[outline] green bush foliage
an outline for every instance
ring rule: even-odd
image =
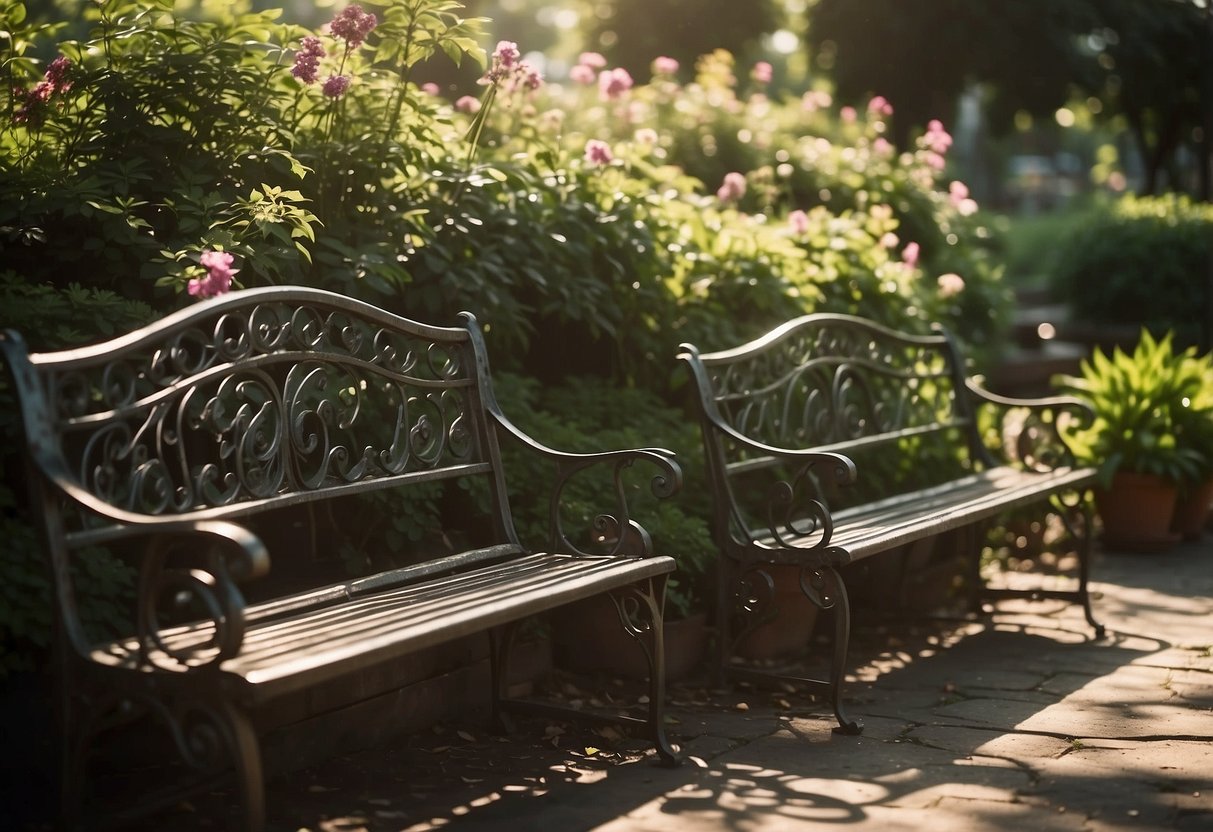
[[[1077,319],[1104,324],[1144,325],[1157,336],[1171,329],[1180,343],[1196,343],[1207,321],[1210,289],[1209,271],[1213,253],[1213,205],[1195,202],[1184,196],[1171,194],[1157,197],[1127,196],[1097,212],[1066,242],[1055,275],[1057,294],[1069,302]]]
[[[762,66],[740,71],[728,52],[701,57],[691,81],[665,58],[645,83],[589,54],[566,84],[547,83],[504,41],[489,57],[478,44],[481,20],[464,18],[453,0],[371,0],[339,10],[329,28],[306,29],[271,11],[203,15],[184,0],[104,0],[82,5],[70,22],[33,23],[19,0],[0,0],[0,81],[0,257],[34,309],[12,321],[41,348],[90,341],[230,287],[297,283],[331,289],[418,319],[453,324],[457,311],[472,310],[485,327],[496,367],[540,382],[543,388],[502,402],[511,416],[530,407],[549,415],[531,428],[547,443],[580,447],[631,444],[668,446],[682,453],[691,484],[679,505],[659,507],[654,535],[693,558],[709,551],[694,471],[701,451],[679,414],[685,383],[672,358],[680,341],[711,349],[734,345],[798,314],[819,310],[851,312],[914,331],[941,320],[980,358],[994,345],[1005,299],[986,221],[964,186],[946,177],[949,136],[937,122],[901,152],[884,139],[891,104],[875,97],[864,112],[835,107],[824,87],[787,99],[773,98]],[[383,533],[385,563],[408,559],[417,527],[457,529],[460,512],[445,498],[422,493],[408,505],[417,522]],[[421,73],[436,53],[485,68],[481,99],[444,100]],[[350,570],[370,568],[354,540],[336,546]],[[590,413],[638,420],[635,428],[584,419]],[[58,312],[82,302],[88,311],[64,318]]]

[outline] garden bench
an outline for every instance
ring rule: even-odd
[[[1069,420],[1086,418],[1086,408],[1074,398],[1011,399],[989,393],[968,376],[958,346],[940,326],[927,335],[902,334],[853,315],[815,314],[797,318],[736,349],[704,353],[685,343],[678,352],[693,377],[713,500],[713,537],[718,547],[718,670],[721,676],[759,680],[773,677],[797,681],[831,701],[841,732],[858,733],[863,726],[845,713],[840,695],[850,635],[850,607],[841,567],[940,539],[966,549],[975,607],[986,599],[1017,597],[1062,599],[1082,604],[1087,620],[1101,637],[1104,629],[1092,616],[1088,591],[1092,511],[1089,491],[1097,476],[1094,469],[1074,466],[1060,429]],[[1011,589],[986,587],[979,572],[981,524],[1008,511],[1044,502],[1058,512],[1076,545],[1079,561],[1077,584],[1073,589]],[[830,611],[834,630],[828,674],[814,675],[734,660],[737,647],[747,635],[779,614],[772,573],[789,564],[803,593],[816,608]]]
[[[91,814],[89,751],[107,730],[144,714],[164,723],[175,756],[172,781],[134,806],[101,810],[113,822],[175,803],[194,788],[234,775],[243,828],[264,825],[263,751],[258,715],[313,691],[358,688],[342,681],[413,656],[425,648],[487,633],[494,717],[509,709],[613,720],[647,733],[664,763],[677,762],[663,728],[664,681],[662,623],[665,579],[676,566],[670,557],[654,556],[649,535],[629,514],[629,495],[642,475],[658,499],[678,490],[682,475],[671,454],[658,448],[575,454],[555,451],[527,437],[504,416],[493,394],[482,334],[470,313],[458,327],[432,327],[329,292],[282,286],[237,292],[203,302],[107,343],[61,352],[29,354],[19,334],[6,332],[0,344],[17,392],[27,440],[30,499],[45,541],[54,579],[64,810],[68,826]],[[350,518],[351,499],[393,493],[403,496],[457,480],[466,499],[472,545],[460,551],[434,538],[416,563],[304,590],[267,584],[271,553],[276,564],[300,560],[320,527],[272,551],[250,527],[260,521],[281,532],[283,510]],[[616,602],[622,625],[647,657],[650,680],[639,711],[589,715],[543,701],[509,697],[506,673],[515,627],[525,618],[604,592]],[[139,569],[131,634],[95,642],[84,629],[73,594],[79,559],[93,556],[101,545]],[[514,528],[500,441],[507,439],[551,465],[550,503],[535,507],[551,520],[550,538],[539,551],[523,545]],[[589,468],[603,470],[605,512],[571,533],[561,494]]]

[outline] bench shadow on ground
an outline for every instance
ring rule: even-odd
[[[1083,817],[1102,812],[1158,821],[1174,816],[1181,796],[1203,785],[1142,771],[1158,788],[1117,790],[1110,780],[1134,769],[1122,759],[1096,702],[1072,711],[1058,703],[1169,644],[1116,631],[1096,643],[1081,618],[1049,620],[1035,612],[1022,615],[1012,610],[974,622],[923,622],[858,627],[848,698],[868,727],[858,738],[833,734],[834,721],[789,688],[713,690],[700,680],[671,687],[670,728],[688,760],[677,770],[659,768],[643,746],[573,725],[557,726],[529,719],[509,738],[496,738],[479,728],[445,726],[382,749],[341,758],[270,784],[271,830],[525,829],[541,816],[545,827],[566,830],[667,828],[672,815],[716,829],[780,828],[785,823],[855,824],[920,810],[941,818],[951,811],[972,821],[970,828],[1014,824],[1035,806],[1057,804],[1046,828],[1075,829]],[[1154,703],[1137,696],[1116,706],[1121,721],[1149,720]],[[1107,765],[1066,766],[1067,755],[1107,744]],[[570,676],[562,683],[594,691],[610,681]],[[1066,802],[1078,795],[1075,811],[1065,818]]]
[[[709,829],[782,829],[811,824],[946,828],[951,814],[959,828],[1079,829],[1088,817],[1101,815],[1144,828],[1165,828],[1177,816],[1213,820],[1209,774],[1165,770],[1176,743],[1208,743],[1213,737],[1153,729],[1161,702],[1176,691],[1133,690],[1132,669],[1171,650],[1166,641],[1113,629],[1096,642],[1075,607],[1003,601],[995,615],[974,620],[903,620],[858,616],[847,687],[850,708],[867,723],[862,736],[836,735],[825,703],[812,703],[789,687],[713,689],[702,675],[671,687],[667,725],[687,760],[678,770],[659,767],[647,743],[574,725],[526,717],[509,736],[495,736],[476,715],[269,780],[268,832],[454,829],[510,830],[536,827],[614,832],[671,828],[671,823]],[[552,683],[567,699],[632,695],[618,679],[557,674]],[[223,820],[190,804],[153,819],[147,829],[223,829]],[[1162,593],[1131,585],[1124,591],[1144,593],[1130,601],[1168,616],[1182,613]],[[1159,740],[1163,732],[1177,735],[1150,755],[1125,746],[1131,738]],[[1209,713],[1213,699],[1207,685],[1193,693],[1192,708]],[[1113,610],[1130,602],[1111,597],[1100,602]],[[221,806],[230,796],[218,792],[207,801]]]

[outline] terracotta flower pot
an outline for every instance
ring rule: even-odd
[[[1193,488],[1186,494],[1177,500],[1170,529],[1180,534],[1184,539],[1191,540],[1199,539],[1203,533],[1213,499],[1213,478],[1211,478],[1201,485]]]
[[[736,653],[739,657],[755,660],[767,660],[790,655],[802,651],[807,645],[817,619],[818,609],[804,594],[799,585],[799,567],[794,565],[774,564],[763,567],[772,577],[775,591],[774,602],[778,612],[774,619],[757,627],[738,643]]]
[[[553,618],[553,639],[556,649],[556,663],[567,669],[582,672],[605,672],[628,678],[646,678],[649,668],[642,649],[635,639],[624,631],[614,605],[604,596],[595,596],[558,611]],[[694,671],[706,655],[708,632],[705,613],[697,613],[681,619],[665,619],[664,624],[666,681],[674,681],[684,678]]]
[[[1175,485],[1155,475],[1121,471],[1115,474],[1110,488],[1095,490],[1096,505],[1103,525],[1103,544],[1107,549],[1119,551],[1158,551],[1169,547],[1178,541],[1179,535],[1170,530],[1178,493]]]

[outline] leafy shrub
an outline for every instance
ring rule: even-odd
[[[1069,301],[1076,318],[1095,323],[1145,326],[1157,335],[1172,329],[1179,343],[1196,343],[1206,322],[1209,306],[1209,266],[1213,253],[1213,205],[1193,202],[1187,197],[1172,194],[1158,197],[1126,196],[1096,214],[1066,242],[1055,277],[1058,295]]]
[[[0,437],[5,451],[0,454],[0,677],[17,670],[30,671],[42,665],[51,635],[51,590],[41,542],[30,524],[19,518],[31,516],[24,467],[17,451],[22,446],[17,405],[7,378],[0,372]],[[153,316],[151,308],[109,292],[69,285],[64,291],[26,283],[9,271],[0,272],[0,330],[19,327],[34,349],[62,348],[148,322]],[[79,559],[77,602],[84,625],[103,631],[122,625],[121,610],[130,608],[116,602],[133,588],[133,570],[104,550],[92,548]]]

